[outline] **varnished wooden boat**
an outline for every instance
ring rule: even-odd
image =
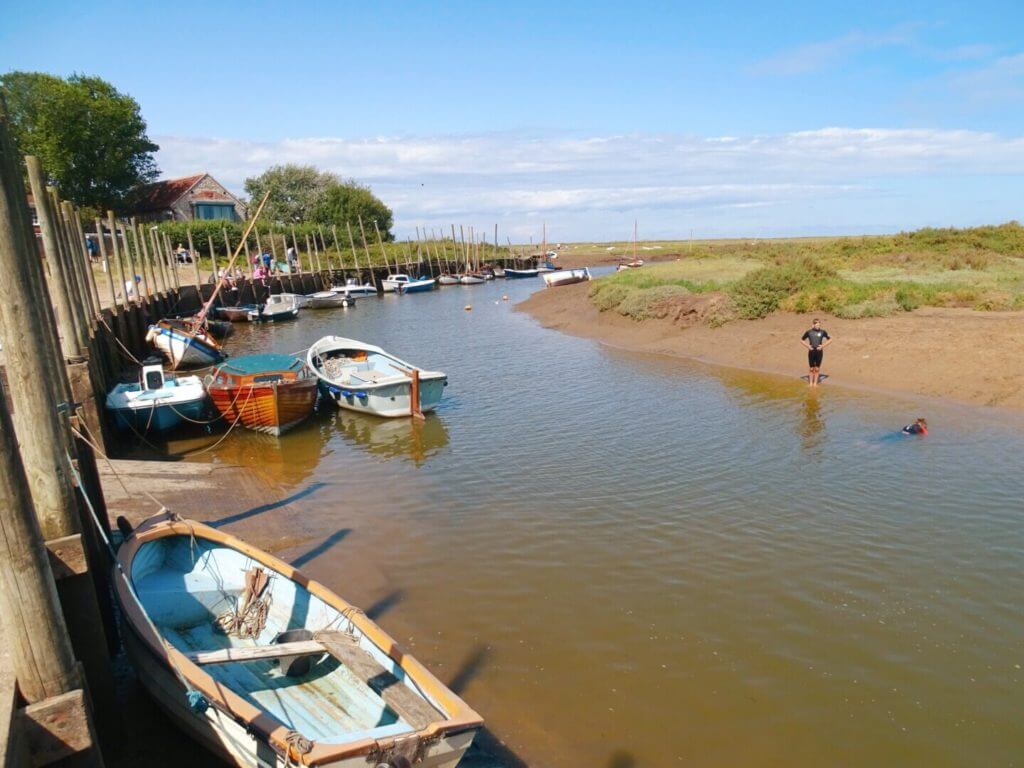
[[[239,422],[247,428],[277,436],[297,425],[312,413],[317,398],[317,381],[300,359],[280,354],[260,354],[239,357],[224,363],[212,374],[207,390],[215,406],[229,425]]]
[[[343,768],[414,765],[418,768],[454,768],[469,747],[483,719],[358,609],[282,561],[222,531],[165,514],[149,520],[129,535],[118,551],[117,597],[126,623],[125,646],[144,687],[180,727],[220,757],[240,766],[316,765]]]

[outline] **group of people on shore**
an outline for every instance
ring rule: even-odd
[[[820,320],[815,318],[812,323],[812,327],[805,331],[801,338],[801,342],[807,350],[809,371],[808,378],[809,387],[814,388],[819,386],[822,380],[821,368],[823,361],[824,349],[832,343],[832,338],[826,330],[822,328]],[[919,418],[912,423],[902,428],[901,433],[905,435],[927,436],[928,431],[926,418]]]

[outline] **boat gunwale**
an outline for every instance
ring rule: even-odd
[[[421,663],[409,654],[386,632],[357,608],[321,583],[310,578],[286,562],[229,534],[192,520],[173,519],[168,515],[159,515],[144,522],[120,547],[116,556],[126,577],[115,579],[115,587],[130,627],[152,653],[175,669],[215,707],[260,735],[274,748],[287,756],[289,748],[287,740],[291,730],[268,712],[249,703],[233,691],[217,682],[186,656],[154,633],[139,601],[134,596],[134,581],[130,590],[126,580],[131,579],[133,561],[143,544],[176,535],[206,539],[242,553],[295,583],[348,617],[374,645],[399,666],[417,687],[443,706],[449,716],[428,724],[418,731],[378,740],[370,736],[354,742],[314,743],[312,751],[301,757],[304,764],[315,765],[369,753],[382,742],[408,738],[413,734],[423,741],[459,733],[482,726],[483,719]]]

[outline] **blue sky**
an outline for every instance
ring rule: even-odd
[[[1024,3],[889,2],[884,4],[814,3],[588,3],[60,3],[6,4],[0,17],[0,68],[97,74],[138,99],[160,152],[157,159],[168,176],[207,170],[238,191],[244,178],[275,162],[307,162],[368,183],[394,208],[399,235],[418,225],[473,224],[485,231],[497,222],[515,238],[537,232],[544,220],[556,239],[627,238],[637,217],[644,236],[759,236],[893,231],[927,225],[967,225],[1023,218],[1024,170]]]

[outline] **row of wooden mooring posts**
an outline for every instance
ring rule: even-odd
[[[119,647],[112,600],[108,520],[91,443],[102,444],[94,386],[111,362],[98,353],[104,346],[98,290],[89,267],[78,212],[45,184],[42,168],[33,157],[22,162],[12,142],[4,106],[0,100],[0,334],[5,384],[0,385],[0,631],[4,658],[0,664],[0,745],[5,765],[103,765],[101,746],[112,745],[118,728],[111,659]],[[27,173],[41,229],[41,247],[32,225],[23,178]]]

